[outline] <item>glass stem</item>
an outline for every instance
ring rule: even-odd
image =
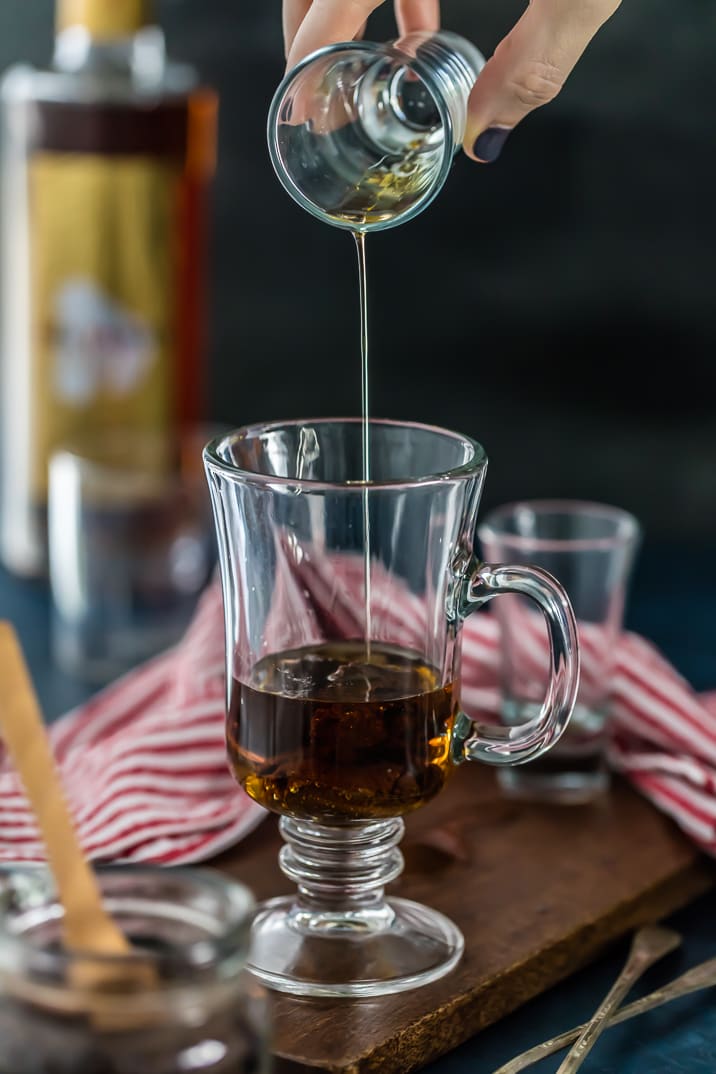
[[[400,818],[343,826],[326,826],[282,817],[280,830],[285,842],[279,860],[281,869],[298,887],[298,896],[290,915],[293,926],[305,931],[322,931],[330,929],[345,929],[351,931],[381,930],[390,926],[395,914],[384,898],[384,886],[399,876],[403,869],[403,858],[398,846],[404,831],[404,821]]]

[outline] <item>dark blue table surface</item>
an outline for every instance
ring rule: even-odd
[[[652,546],[647,543],[642,551],[631,592],[626,625],[652,639],[697,689],[716,688],[716,550],[706,547]],[[682,1000],[606,1032],[582,1068],[585,1074],[716,1074],[716,993],[709,991]],[[425,1070],[427,1074],[489,1074],[511,1057],[541,1040],[588,1018],[610,986],[627,954],[626,940],[589,967],[528,1004]],[[51,663],[48,637],[49,599],[44,585],[19,581],[0,571],[0,618],[10,619],[18,629],[45,714],[50,721],[88,696],[88,689],[62,675]],[[676,915],[671,922],[684,936],[684,945],[651,971],[633,995],[649,991],[706,958],[716,957],[716,915],[713,911],[716,896],[707,895]],[[537,1074],[556,1071],[560,1057],[554,1056],[531,1068]]]

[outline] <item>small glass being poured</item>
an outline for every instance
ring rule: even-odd
[[[268,120],[269,148],[273,165],[284,188],[303,208],[327,224],[362,233],[394,227],[416,216],[433,200],[443,186],[464,135],[469,94],[485,62],[477,47],[454,33],[412,33],[390,43],[348,42],[332,45],[310,55],[288,74],[273,97]]]

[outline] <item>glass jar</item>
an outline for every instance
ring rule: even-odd
[[[47,872],[39,867],[0,871],[0,1074],[227,1074],[264,1074],[268,1069],[266,996],[245,969],[254,902],[246,888],[212,871],[121,866],[97,870],[105,905],[138,951],[128,958],[71,954],[61,947],[62,911]]]

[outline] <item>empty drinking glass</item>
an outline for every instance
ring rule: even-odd
[[[632,515],[618,508],[595,503],[565,500],[536,500],[504,505],[489,513],[477,531],[485,558],[501,561],[515,559],[544,569],[560,581],[570,598],[578,623],[581,657],[581,679],[577,702],[567,730],[553,750],[527,767],[500,770],[499,777],[502,789],[514,796],[571,802],[588,801],[608,788],[609,779],[604,750],[617,645],[622,627],[627,588],[640,537],[640,525]],[[494,605],[501,628],[502,717],[507,726],[517,726],[533,718],[539,708],[549,673],[549,650],[542,620],[522,597],[509,595]]]
[[[199,430],[179,439],[125,431],[75,441],[59,448],[51,459],[49,471],[49,558],[53,600],[52,645],[54,658],[67,674],[100,685],[179,640],[194,610],[198,596],[209,578],[215,549],[207,492],[198,463],[204,432]]]

